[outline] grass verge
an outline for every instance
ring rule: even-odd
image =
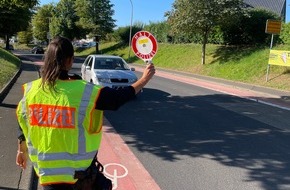
[[[1,48],[0,49],[0,86],[0,90],[4,87],[9,80],[14,76],[19,69],[21,61],[19,61],[21,60],[9,52]]]

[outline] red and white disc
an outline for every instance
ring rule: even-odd
[[[133,36],[132,41],[132,48],[135,55],[141,59],[145,61],[152,60],[152,59],[155,55],[157,52],[158,47],[156,38],[150,33],[146,31],[139,31]]]

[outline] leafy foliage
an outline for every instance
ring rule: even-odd
[[[6,48],[8,48],[9,44],[9,36],[13,35],[19,31],[24,30],[27,28],[31,18],[32,14],[32,13],[31,9],[36,5],[38,1],[36,0],[1,0],[0,3],[0,36],[4,37],[5,35],[6,39]]]
[[[286,23],[285,25],[285,22],[282,26],[282,31],[280,37],[280,38],[284,44],[290,45],[290,23]]]
[[[76,24],[79,18],[76,14],[76,12],[74,8],[75,4],[75,0],[60,0],[55,9],[56,9],[55,13],[51,19],[49,29],[51,33],[51,37],[59,35],[64,36],[70,39],[78,38],[83,35],[81,30]]]
[[[51,18],[52,18],[55,12],[55,7],[51,4],[46,4],[48,5],[44,5],[38,9],[37,14],[35,14],[32,20],[32,25],[34,26],[33,33],[34,37],[39,40],[42,41],[48,41],[47,37],[49,29],[49,23],[51,22]]]
[[[3,8],[10,9],[14,9],[15,7],[27,9],[33,8],[38,2],[38,0],[1,0],[0,3],[0,7]]]
[[[130,30],[130,26],[125,26],[127,27],[120,27],[116,30],[115,31],[114,33],[115,39],[119,41],[123,44],[128,44],[129,42]],[[132,28],[131,38],[138,32],[142,30],[143,30],[143,26],[137,25],[133,25]]]
[[[32,26],[31,23],[25,31],[21,31],[17,33],[18,38],[18,42],[21,44],[26,44],[28,45],[30,41],[34,40],[33,39]]]
[[[271,36],[265,33],[265,28],[267,19],[278,19],[278,16],[271,12],[263,9],[249,9],[247,15],[242,15],[234,20],[233,19],[229,20],[221,25],[222,30],[224,35],[224,39],[226,44],[249,44],[253,45],[258,44],[262,44],[269,43],[269,37]]]
[[[212,1],[204,0],[176,0],[173,5],[173,10],[166,13],[169,23],[172,28],[172,33],[177,36],[185,36],[189,37],[198,34],[202,37],[202,45],[203,43],[202,52],[202,64],[206,63],[205,62],[205,47],[208,42],[208,38],[213,29],[225,20],[228,20],[225,18],[233,18],[237,15],[243,12],[241,0],[210,0]]]
[[[111,5],[109,0],[76,0],[75,3],[75,7],[76,13],[79,18],[77,25],[83,29],[91,36],[99,35],[103,37],[107,34],[113,32],[113,28],[115,27],[114,21],[115,23],[115,21],[112,17],[114,13],[114,10],[112,9],[113,5],[112,3]]]
[[[169,40],[168,35],[170,31],[170,27],[168,23],[164,21],[162,22],[155,22],[157,23],[150,22],[148,26],[147,24],[144,28],[144,30],[149,31],[155,36],[159,43],[160,42],[168,42]]]

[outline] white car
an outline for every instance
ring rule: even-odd
[[[134,68],[130,68],[128,64],[125,61],[125,60],[118,56],[106,55],[89,55],[85,60],[81,67],[81,73],[83,80],[99,85],[103,86],[107,86],[113,88],[118,88],[128,86],[132,84],[137,81],[137,77],[134,72],[135,70]]]

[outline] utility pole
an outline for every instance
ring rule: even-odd
[[[131,45],[132,32],[132,28],[133,14],[133,5],[132,0],[130,0],[131,6],[131,16],[130,25],[129,40],[129,47],[128,58],[128,62],[130,59]]]

